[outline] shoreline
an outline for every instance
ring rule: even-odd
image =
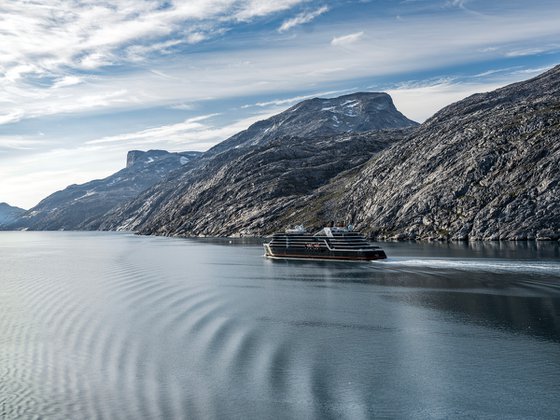
[[[496,238],[470,238],[462,239],[437,237],[417,238],[401,237],[401,235],[397,235],[392,237],[379,237],[365,236],[369,241],[391,243],[533,243],[560,242],[560,238],[550,237],[538,237],[506,239]],[[213,239],[228,240],[237,239],[266,240],[272,236],[272,234],[266,235],[241,235],[237,234],[224,236],[215,235],[191,235],[167,233],[144,233],[135,231],[121,230],[51,230],[11,229],[2,229],[0,226],[0,232],[98,232],[129,233],[140,236],[151,236],[177,238],[204,239]]]

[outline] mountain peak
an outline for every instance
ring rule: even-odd
[[[210,149],[210,154],[220,153],[235,148],[265,144],[273,140],[283,137],[293,137],[316,138],[327,136],[334,136],[350,132],[357,133],[375,130],[396,129],[417,126],[416,122],[410,120],[397,110],[389,94],[381,92],[358,92],[334,98],[314,98],[305,100],[266,120],[260,121],[252,125],[246,130],[239,133]]]

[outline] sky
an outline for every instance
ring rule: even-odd
[[[535,76],[560,62],[560,0],[329,0],[3,0],[0,4],[0,201],[29,209],[46,196],[69,185],[106,177],[124,167],[128,150],[162,149],[172,151],[202,151],[257,122],[310,97],[333,97],[356,91],[384,91],[390,93],[399,111],[421,123],[444,106],[477,92],[482,92]]]

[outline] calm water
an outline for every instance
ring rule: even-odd
[[[211,418],[227,419],[338,418],[560,418],[560,250],[557,244],[385,244],[389,261],[372,263],[277,262],[263,259],[260,244],[142,237],[125,234],[0,232],[0,418],[136,419]]]

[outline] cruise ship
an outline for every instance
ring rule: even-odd
[[[307,233],[301,226],[295,229],[289,229],[284,233],[275,233],[270,242],[264,244],[266,257],[277,259],[305,259],[328,260],[367,261],[388,258],[381,248],[371,244],[359,233],[354,231],[350,228],[332,227],[326,227],[314,234]]]

